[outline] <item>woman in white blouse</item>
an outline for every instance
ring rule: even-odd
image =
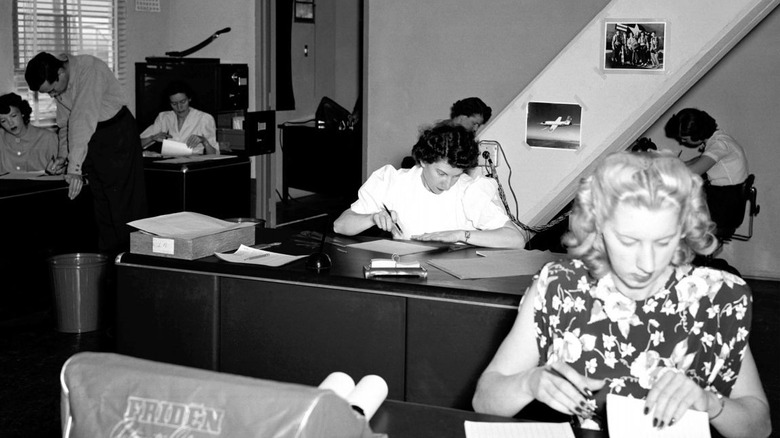
[[[191,107],[190,104],[193,94],[187,84],[181,81],[173,81],[167,86],[166,91],[172,110],[160,112],[154,123],[140,134],[142,146],[145,148],[155,142],[161,142],[165,139],[169,139],[186,144],[189,148],[193,150],[193,154],[219,154],[219,148],[216,137],[216,125],[213,117],[209,114]]]
[[[526,238],[509,218],[499,200],[496,180],[480,176],[472,177],[466,172],[477,165],[478,147],[472,131],[447,121],[423,131],[412,150],[416,165],[409,169],[398,169],[387,165],[375,171],[359,190],[357,199],[334,223],[334,232],[346,235],[355,235],[375,226],[392,234],[394,239],[449,242],[461,242],[483,247],[524,248]]]

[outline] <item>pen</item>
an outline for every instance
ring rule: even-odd
[[[264,249],[276,246],[281,245],[281,242],[274,242],[272,243],[263,244],[261,245],[254,248],[256,249]]]
[[[398,229],[399,233],[403,234],[403,232],[397,222],[393,221],[393,223],[397,229]],[[383,206],[388,215],[391,217],[391,221],[392,220],[392,216],[390,211],[388,208],[384,203]]]
[[[593,397],[593,393],[587,388],[583,390],[573,383],[565,376],[561,372],[550,366],[545,368],[545,370],[565,380],[577,389],[584,398],[589,399]]]
[[[265,254],[261,254],[254,256],[246,258],[245,260],[253,260],[265,257],[270,255],[270,253],[263,253]]]

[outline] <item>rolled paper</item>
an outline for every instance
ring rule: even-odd
[[[350,376],[342,372],[334,372],[326,377],[318,387],[321,389],[328,389],[333,391],[341,398],[346,400],[348,395],[355,389],[355,382]]]
[[[387,396],[388,392],[388,386],[384,379],[376,375],[367,375],[360,380],[353,391],[348,395],[347,400],[350,404],[359,408],[363,413],[367,421],[371,419]]]

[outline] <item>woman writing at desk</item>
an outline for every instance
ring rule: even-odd
[[[514,416],[534,398],[561,412],[578,416],[584,427],[593,428],[602,411],[607,392],[644,400],[645,411],[656,428],[672,427],[690,409],[706,412],[712,427],[725,437],[766,437],[770,431],[769,408],[748,343],[752,311],[751,291],[741,278],[718,270],[690,266],[694,253],[707,254],[717,245],[702,192],[702,180],[675,157],[637,153],[622,153],[608,156],[589,177],[582,180],[570,219],[570,233],[563,239],[574,259],[545,265],[522,299],[516,322],[478,382],[473,404],[477,412]]]
[[[0,133],[0,175],[7,173],[41,171],[46,170],[48,163],[58,156],[58,138],[55,132],[29,125],[32,110],[29,103],[13,92],[0,96],[0,125],[2,129]]]
[[[196,154],[219,154],[219,148],[216,137],[216,125],[213,117],[209,114],[191,107],[190,104],[193,94],[186,82],[174,81],[167,86],[165,94],[168,98],[172,110],[160,112],[153,124],[140,134],[142,147],[146,148],[154,143],[169,139],[186,144]]]
[[[356,235],[374,226],[392,233],[394,238],[446,242],[460,242],[487,247],[522,248],[525,244],[525,239],[506,214],[498,201],[496,182],[489,178],[481,177],[472,178],[466,172],[477,165],[478,149],[473,132],[445,121],[431,128],[424,130],[411,151],[417,165],[409,169],[397,169],[387,165],[374,172],[358,191],[358,199],[334,223],[334,231],[346,235]]]

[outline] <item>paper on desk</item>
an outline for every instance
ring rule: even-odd
[[[162,143],[161,154],[164,156],[179,156],[192,155],[194,151],[188,147],[185,143],[179,142],[173,140],[165,139]]]
[[[428,260],[429,264],[460,279],[470,279],[502,277],[524,275],[532,275],[538,272],[545,263],[565,257],[564,254],[553,253],[548,251],[529,250],[489,250],[481,249],[476,253],[484,257],[463,259],[438,259]]]
[[[464,426],[465,428],[466,438],[523,438],[527,437],[542,438],[574,438],[574,434],[571,426],[567,423],[548,423],[526,422],[481,422],[465,421]]]
[[[207,161],[214,160],[225,159],[235,157],[230,155],[192,155],[188,156],[183,156],[174,158],[170,158],[161,160],[156,160],[155,163],[181,164],[186,163]]]
[[[257,224],[249,222],[236,223],[222,220],[198,213],[190,212],[178,212],[169,214],[152,217],[129,222],[128,225],[158,236],[176,238],[191,239],[224,231],[246,227],[252,227]]]
[[[676,420],[673,426],[666,426],[661,430],[652,427],[653,413],[644,416],[645,401],[613,394],[608,394],[606,404],[609,435],[612,438],[652,438],[710,438],[709,420],[706,412],[688,410],[682,418]]]
[[[223,260],[234,263],[242,263],[267,266],[272,267],[277,267],[305,257],[305,255],[295,256],[270,252],[265,250],[255,249],[242,244],[234,253],[215,253],[217,257]]]
[[[390,254],[396,254],[400,256],[416,253],[431,251],[438,249],[437,247],[427,246],[399,241],[383,239],[375,240],[376,241],[365,242],[347,245],[348,247]]]

